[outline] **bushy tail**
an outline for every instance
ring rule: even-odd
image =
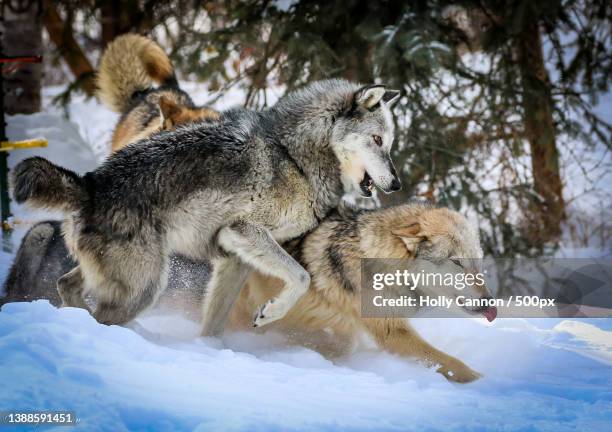
[[[161,47],[151,39],[135,34],[126,34],[118,37],[109,44],[102,56],[97,77],[97,97],[110,109],[117,112],[124,112],[134,92],[149,89],[154,81],[159,85],[178,86],[173,67],[168,57]]]
[[[42,157],[33,157],[20,162],[12,171],[13,198],[19,203],[25,202],[35,207],[53,209],[68,212],[79,209],[83,200],[87,198],[87,192],[82,177],[71,171],[55,165]]]

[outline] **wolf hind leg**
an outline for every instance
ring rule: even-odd
[[[202,336],[220,336],[223,332],[227,318],[251,270],[241,259],[235,256],[219,259],[213,262],[211,279],[208,284],[202,306]]]
[[[84,299],[84,279],[79,265],[58,279],[57,286],[58,293],[62,301],[62,307],[76,307],[85,309],[91,312],[89,307]]]
[[[221,229],[218,236],[219,245],[228,252],[234,253],[245,262],[259,272],[281,279],[285,284],[284,288],[276,298],[271,299],[259,308],[255,315],[253,323],[255,327],[262,326],[282,318],[308,289],[310,284],[310,274],[277,243],[270,232],[263,227],[244,222],[239,222]]]

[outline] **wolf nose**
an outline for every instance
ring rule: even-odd
[[[401,182],[398,178],[394,178],[391,183],[390,188],[391,191],[397,191],[401,190],[402,186]]]

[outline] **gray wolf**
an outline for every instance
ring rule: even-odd
[[[314,348],[329,356],[344,354],[344,350],[352,345],[360,332],[365,332],[383,349],[395,354],[419,360],[454,382],[469,382],[481,377],[461,361],[435,348],[421,337],[410,325],[408,319],[392,318],[362,318],[360,296],[361,258],[395,258],[419,261],[444,259],[458,272],[479,272],[479,260],[483,256],[477,229],[457,212],[420,203],[410,203],[391,208],[371,211],[347,212],[330,217],[302,239],[287,247],[312,276],[310,287],[284,317],[266,328],[278,330],[286,334],[296,343]],[[250,329],[249,312],[258,304],[275,295],[283,285],[279,280],[259,272],[253,272],[241,293],[229,320],[228,327],[234,329]],[[475,285],[461,291],[461,295],[476,299],[491,297],[486,286]],[[495,312],[489,308],[467,309],[468,314],[494,316]],[[438,288],[430,287],[418,294],[439,294]]]
[[[389,155],[395,132],[390,108],[400,94],[381,85],[363,86],[343,80],[328,80],[311,84],[284,97],[271,109],[261,112],[234,110],[222,114],[216,123],[204,127],[194,123],[171,131],[158,133],[119,150],[97,169],[83,177],[40,158],[30,158],[17,165],[12,174],[13,194],[17,202],[61,210],[68,214],[63,226],[65,242],[79,265],[58,280],[58,290],[64,305],[88,308],[82,296],[91,290],[98,300],[93,316],[101,323],[120,324],[130,321],[153,303],[166,285],[169,255],[175,253],[197,260],[212,259],[213,272],[203,304],[203,334],[218,334],[222,332],[225,320],[251,268],[284,280],[285,286],[277,297],[269,300],[259,308],[253,325],[261,326],[281,318],[308,289],[311,275],[278,244],[302,235],[316,226],[336,206],[345,193],[355,191],[370,197],[374,185],[389,193],[402,187]]]
[[[40,299],[46,299],[56,306],[61,306],[61,300],[56,288],[56,283],[59,278],[77,265],[67,249],[61,233],[61,221],[44,221],[36,224],[26,233],[18,250],[11,268],[4,284],[5,296],[0,299],[0,304],[17,301],[32,301]]]
[[[216,121],[219,117],[219,113],[211,108],[195,105],[189,95],[180,89],[171,61],[159,45],[152,40],[136,34],[127,34],[118,37],[112,41],[102,55],[97,76],[97,96],[108,108],[122,114],[113,132],[111,147],[113,152],[161,130],[171,129],[177,125],[194,121]],[[159,84],[157,88],[152,87],[154,83]]]

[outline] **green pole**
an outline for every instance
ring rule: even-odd
[[[8,152],[4,152],[0,151],[0,214],[3,230],[8,230],[8,220],[11,216],[10,207],[9,189],[8,184]],[[4,101],[4,83],[2,73],[2,64],[0,64],[0,142],[7,141],[6,132]],[[3,57],[2,41],[3,35],[0,31],[0,57]],[[3,20],[4,16],[3,11],[1,11],[0,20]]]

